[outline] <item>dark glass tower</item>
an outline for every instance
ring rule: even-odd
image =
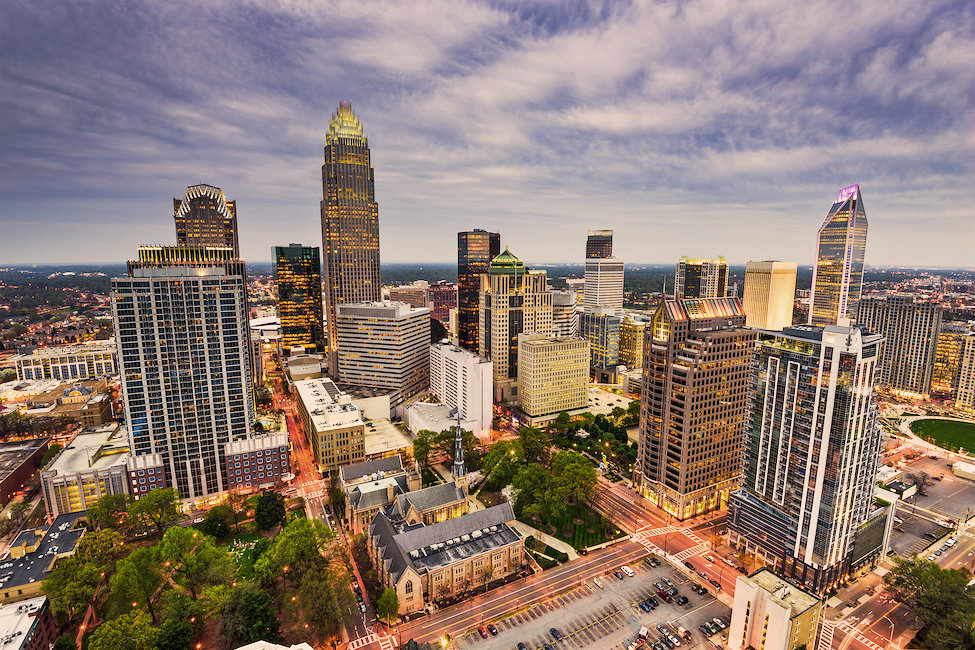
[[[374,189],[374,171],[371,166],[369,145],[362,126],[348,102],[341,102],[329,125],[324,152],[325,161],[322,168],[323,194],[321,209],[325,295],[325,308],[328,326],[328,350],[329,370],[332,376],[337,376],[337,361],[336,306],[340,304],[380,301],[380,271],[378,209]]]
[[[817,258],[813,273],[809,325],[824,326],[837,324],[840,318],[855,318],[861,293],[868,222],[857,184],[841,190],[817,233]]]
[[[611,258],[613,255],[613,230],[589,230],[586,248],[586,259],[601,258]]]
[[[281,324],[281,346],[288,351],[297,346],[303,346],[308,352],[325,350],[323,323],[322,287],[319,248],[292,244],[288,246],[277,246],[272,248],[272,256],[275,262],[275,282],[278,288],[278,313]]]
[[[479,343],[478,325],[479,321],[479,311],[480,275],[486,273],[492,260],[500,254],[500,234],[478,229],[458,233],[458,337],[461,347],[477,355]]]
[[[685,299],[722,298],[728,296],[729,270],[727,261],[720,257],[713,259],[692,259],[685,256],[681,258],[676,266],[675,279],[675,297]]]
[[[174,198],[174,218],[177,234],[177,246],[200,247],[227,247],[233,249],[234,257],[239,257],[236,208],[236,201],[227,201],[222,189],[204,184],[187,187],[183,200]]]

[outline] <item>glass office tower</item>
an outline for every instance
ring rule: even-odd
[[[281,324],[281,347],[288,352],[294,347],[301,346],[308,352],[321,352],[326,350],[324,337],[322,291],[319,249],[298,244],[272,247],[272,257],[275,263],[274,275],[278,291],[278,313]]]
[[[854,318],[861,292],[868,223],[858,185],[854,185],[841,190],[817,233],[817,252],[813,275],[808,324],[819,326],[837,324],[841,318]]]
[[[481,286],[480,276],[487,272],[491,261],[500,254],[500,234],[479,229],[458,233],[458,338],[460,346],[473,353],[478,353],[479,329],[479,298]]]
[[[374,171],[371,165],[369,144],[360,121],[353,112],[349,102],[342,102],[330,121],[324,152],[325,162],[322,168],[323,194],[321,209],[325,295],[325,308],[328,325],[329,373],[337,377],[336,305],[380,301],[380,270],[378,209],[374,189]]]
[[[588,235],[586,249],[586,259],[603,258],[611,258],[613,255],[613,230],[589,230]]]

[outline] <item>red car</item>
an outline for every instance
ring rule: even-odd
[[[478,631],[481,637],[485,639],[488,638],[489,634],[488,633],[484,627],[479,627]]]

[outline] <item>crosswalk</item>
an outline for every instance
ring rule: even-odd
[[[677,527],[672,525],[655,528],[646,527],[639,530],[631,536],[631,540],[642,545],[651,553],[662,553],[661,548],[650,539],[670,534],[678,533],[696,543],[696,545],[678,553],[674,557],[679,561],[683,561],[690,557],[709,551],[710,546],[692,530]]]
[[[677,560],[682,562],[693,556],[709,551],[710,547],[707,543],[702,542],[692,547],[673,555]]]
[[[872,650],[884,650],[884,647],[865,637],[860,630],[847,621],[840,621],[834,625],[835,627],[848,635],[853,637],[860,643]]]
[[[828,621],[824,621],[823,626],[818,641],[817,650],[832,650],[833,636],[834,635],[835,623]]]
[[[357,650],[368,646],[378,642],[381,650],[391,650],[397,646],[395,636],[380,636],[374,633],[370,634],[351,641],[347,647],[347,650]]]

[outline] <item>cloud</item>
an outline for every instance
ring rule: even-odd
[[[842,2],[815,0],[797,5],[764,0],[619,2],[485,0],[389,2],[255,0],[240,2],[140,4],[11,0],[0,6],[0,192],[0,262],[110,260],[130,254],[138,243],[173,240],[169,198],[202,180],[222,187],[239,205],[242,248],[249,259],[268,260],[269,246],[288,240],[318,243],[323,137],[338,100],[351,99],[369,134],[380,210],[383,260],[452,260],[457,229],[497,228],[521,258],[540,261],[578,261],[586,228],[615,227],[618,253],[630,261],[669,262],[682,254],[722,253],[734,261],[772,256],[810,262],[814,232],[838,187],[860,181],[871,222],[868,264],[972,264],[972,87],[975,53],[970,46],[971,14],[963,0]]]

